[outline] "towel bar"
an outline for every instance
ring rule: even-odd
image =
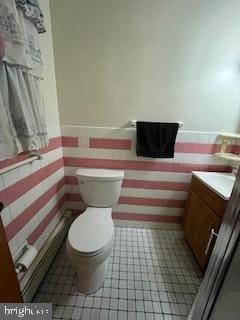
[[[7,167],[0,169],[0,175],[17,168],[21,166],[26,164],[31,163],[36,160],[40,160],[42,159],[42,155],[35,153],[30,153],[28,158],[22,161],[16,163]]]
[[[136,127],[136,124],[137,120],[129,120],[129,127]],[[179,122],[181,121],[177,122],[179,124],[179,128],[182,128],[183,126],[183,122]]]

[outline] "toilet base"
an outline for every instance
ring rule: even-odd
[[[97,291],[103,284],[106,278],[108,267],[109,262],[109,258],[108,257],[105,261],[96,267],[87,267],[89,268],[83,267],[79,267],[77,271],[77,274],[76,285],[80,293],[82,293],[88,295],[93,293]]]
[[[108,268],[109,261],[113,245],[113,238],[111,238],[107,245],[97,254],[93,255],[82,255],[75,251],[70,245],[68,238],[66,244],[66,250],[69,258],[72,264],[76,271],[77,275],[76,283],[78,290],[82,293],[87,295],[93,293],[99,289],[102,285],[106,277]]]

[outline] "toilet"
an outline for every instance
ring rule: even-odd
[[[109,258],[112,250],[113,244],[114,227],[112,217],[112,207],[116,204],[119,199],[124,172],[123,170],[93,169],[82,168],[78,170],[76,174],[82,199],[87,206],[86,210],[74,220],[69,230],[66,246],[68,256],[77,273],[77,286],[80,292],[86,294],[91,294],[100,288],[105,280],[108,267]]]

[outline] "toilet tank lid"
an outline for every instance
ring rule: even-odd
[[[81,168],[77,170],[76,174],[79,179],[83,178],[84,179],[99,181],[111,181],[122,180],[124,176],[124,171],[122,170],[102,169],[82,168]]]

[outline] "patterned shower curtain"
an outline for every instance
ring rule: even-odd
[[[5,54],[0,64],[0,160],[11,158],[24,151],[28,151],[37,150],[47,146],[48,142],[46,119],[43,102],[39,87],[39,83],[42,78],[42,69],[43,65],[41,52],[39,44],[39,34],[46,31],[44,26],[42,13],[37,0],[0,0],[0,32],[4,40]]]

